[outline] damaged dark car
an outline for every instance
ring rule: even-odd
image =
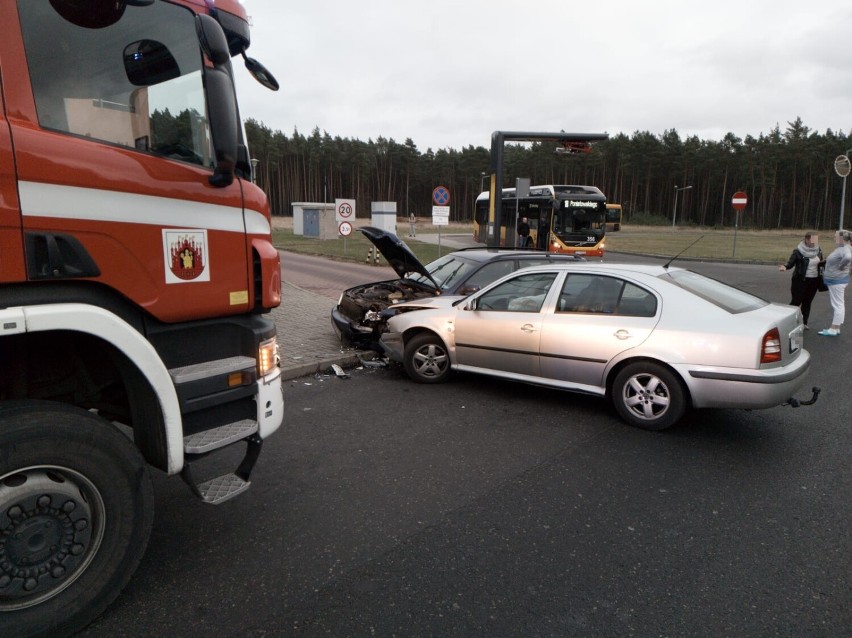
[[[582,260],[571,255],[553,254],[531,250],[472,248],[451,252],[424,266],[399,237],[392,233],[368,225],[359,229],[377,248],[400,278],[355,286],[343,292],[331,313],[332,324],[342,343],[355,348],[380,350],[379,341],[382,333],[386,331],[387,320],[396,314],[395,305],[422,299],[428,307],[428,300],[440,295],[467,296],[505,275],[521,268]],[[415,310],[419,306],[408,303],[405,310]]]

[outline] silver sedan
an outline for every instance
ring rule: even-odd
[[[453,370],[477,373],[610,398],[620,416],[629,424],[654,431],[666,428],[677,422],[688,408],[767,408],[787,403],[805,382],[811,355],[803,347],[803,327],[799,308],[769,302],[715,280],[678,268],[588,263],[522,269],[467,297],[436,297],[390,319],[380,344],[388,357],[403,364],[408,375],[417,382],[434,383],[446,380]]]

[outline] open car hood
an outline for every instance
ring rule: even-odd
[[[439,293],[441,289],[425,267],[398,236],[390,232],[369,226],[357,229],[372,242],[394,270],[400,278],[406,278],[409,273],[419,273],[431,281]]]

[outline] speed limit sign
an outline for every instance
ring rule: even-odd
[[[336,221],[339,223],[345,221],[350,221],[356,218],[355,211],[356,201],[353,199],[335,199],[335,209]]]

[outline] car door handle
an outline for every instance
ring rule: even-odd
[[[521,328],[522,331],[529,334],[536,332],[538,330],[531,324],[524,324]]]
[[[614,335],[617,339],[621,340],[625,340],[631,338],[632,336],[629,332],[629,331],[624,329],[620,329],[615,332]]]

